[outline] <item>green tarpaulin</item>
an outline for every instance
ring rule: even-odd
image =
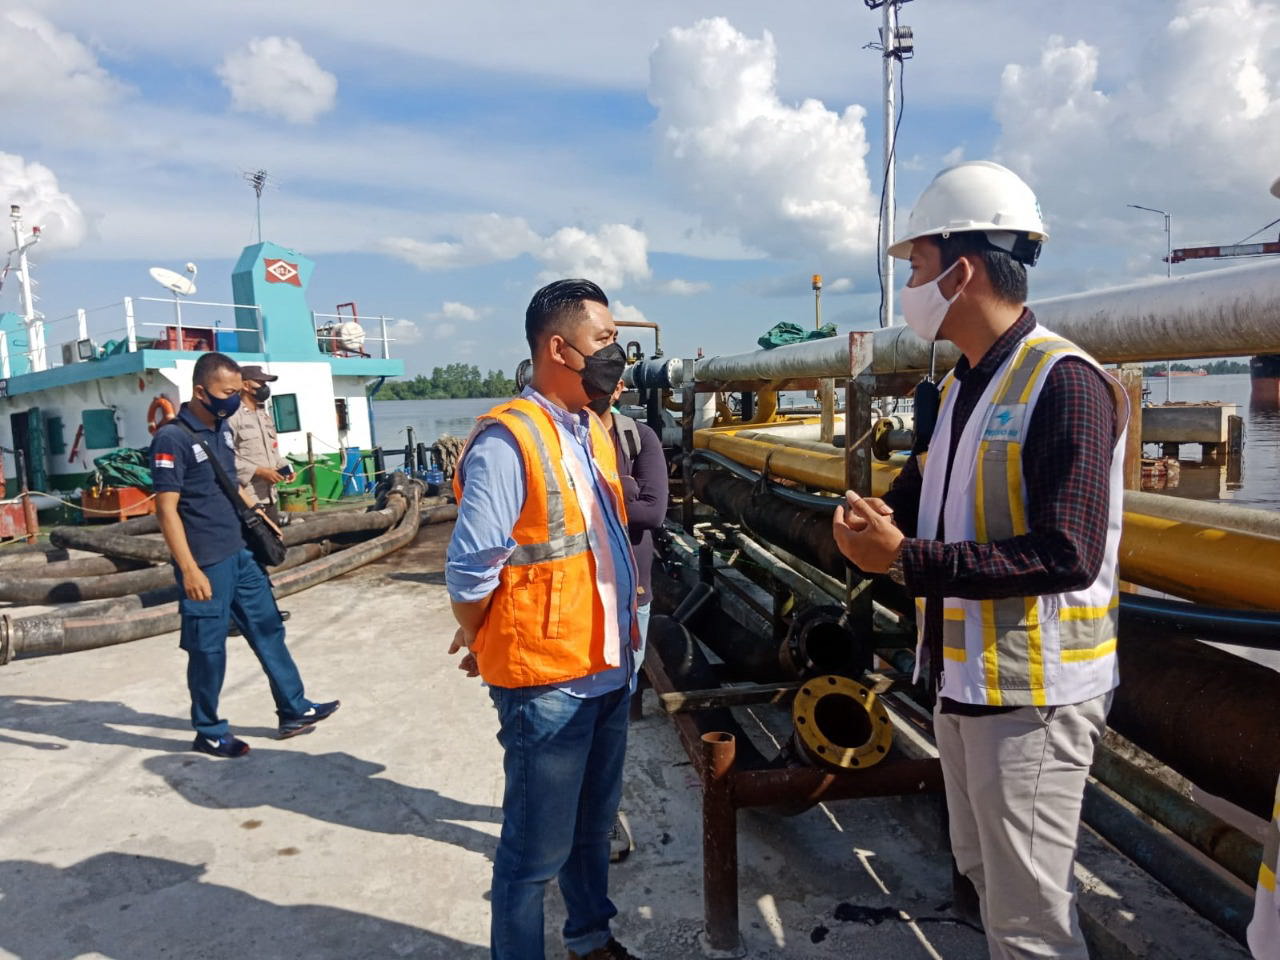
[[[95,470],[93,478],[93,485],[98,487],[113,486],[131,486],[151,490],[152,480],[148,457],[148,451],[128,448],[119,448],[94,459]]]
[[[807,331],[797,324],[785,321],[777,324],[758,339],[759,346],[765,349],[771,349],[781,346],[807,341],[828,338],[836,335],[837,331],[836,326],[831,323],[824,324],[820,329]]]

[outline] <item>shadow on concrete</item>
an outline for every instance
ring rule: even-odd
[[[450,844],[491,858],[497,839],[477,829],[449,821],[500,822],[500,810],[492,806],[459,802],[430,789],[409,786],[379,776],[386,767],[340,752],[312,755],[287,750],[255,747],[248,757],[228,762],[193,754],[150,756],[142,764],[147,770],[163,778],[167,785],[191,803],[213,809],[274,807],[345,827],[379,833],[408,835]]]
[[[406,573],[400,572],[388,574],[388,579],[415,583],[446,586],[446,575],[442,570],[422,573]]]
[[[33,733],[97,744],[130,746],[159,751],[189,750],[194,736],[189,719],[138,711],[124,703],[111,701],[74,700],[29,695],[0,695],[0,728],[7,728],[8,735],[0,735],[1,740],[22,744],[12,734]],[[276,738],[276,728],[234,726],[233,730],[238,736]],[[149,728],[166,732],[171,736],[159,736],[127,730],[121,727]],[[36,743],[28,742],[24,745],[36,747]],[[36,748],[50,749],[47,745]]]
[[[345,960],[381,957],[476,960],[489,957],[489,950],[419,928],[335,907],[312,905],[281,906],[231,887],[201,882],[204,865],[108,851],[63,868],[25,860],[0,861],[0,893],[5,921],[0,924],[0,949],[24,960],[68,960],[89,954],[134,960],[172,960],[177,957],[206,959],[247,957],[256,960]],[[349,881],[357,887],[362,879],[354,877]]]

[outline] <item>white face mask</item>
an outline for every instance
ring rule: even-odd
[[[905,286],[900,293],[900,302],[904,319],[908,327],[927,343],[935,341],[942,323],[950,307],[962,292],[962,288],[949,300],[940,291],[940,281],[960,264],[959,260],[933,280],[918,286]]]

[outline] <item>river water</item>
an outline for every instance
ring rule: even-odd
[[[1249,409],[1250,381],[1248,374],[1169,378],[1172,401],[1217,401],[1237,403],[1246,423],[1244,454],[1238,479],[1225,465],[1200,467],[1196,459],[1183,460],[1178,488],[1160,491],[1172,495],[1280,510],[1280,414]],[[492,399],[442,400],[379,401],[373,405],[377,440],[386,450],[404,446],[406,426],[414,428],[416,440],[430,444],[442,434],[467,436],[477,418],[499,402]],[[1164,402],[1166,381],[1158,378],[1145,381],[1154,402]],[[1183,457],[1199,457],[1198,444],[1184,445]],[[1155,447],[1148,445],[1147,456],[1159,455]]]

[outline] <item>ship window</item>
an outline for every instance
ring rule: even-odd
[[[64,427],[62,418],[58,416],[50,416],[45,420],[48,443],[48,453],[53,454],[61,454],[66,452],[66,443],[64,433]]]
[[[272,411],[277,433],[299,432],[301,428],[297,398],[296,394],[273,395],[272,402]]]
[[[84,432],[84,444],[86,449],[116,448],[120,442],[114,412],[110,409],[85,409],[82,414],[82,424]]]

